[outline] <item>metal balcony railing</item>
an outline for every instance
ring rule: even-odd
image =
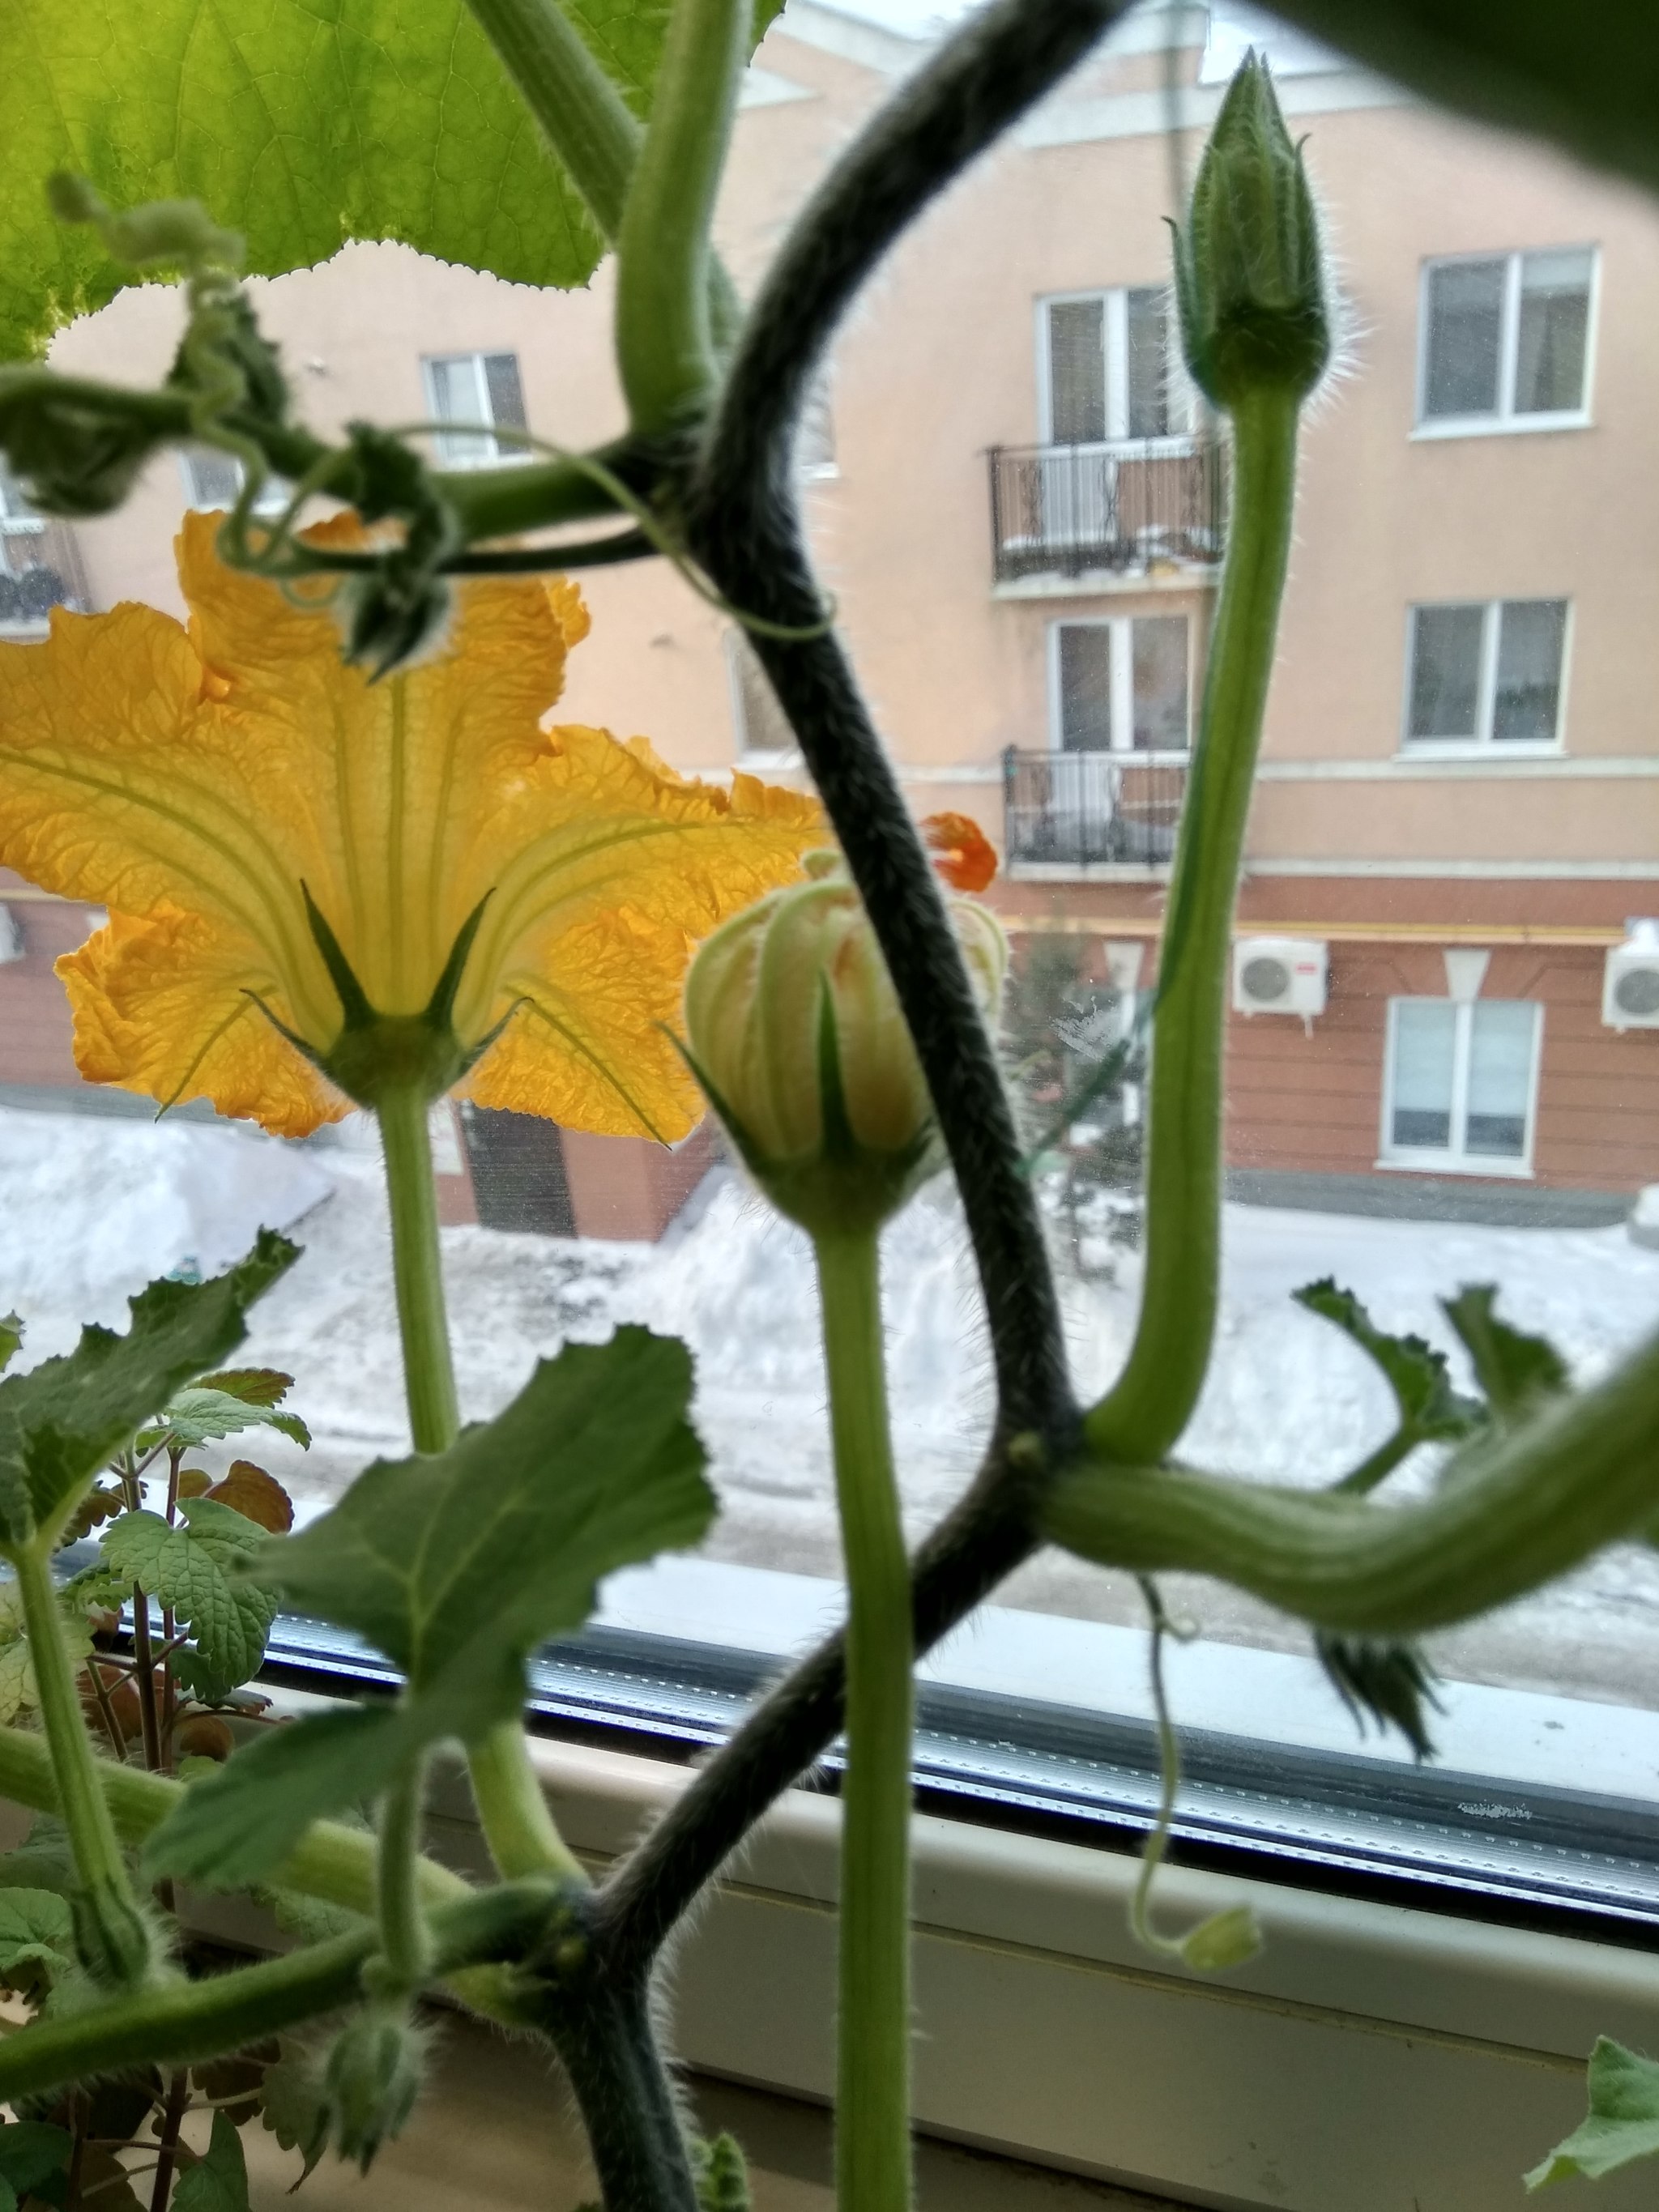
[[[1005,848],[1009,862],[1075,866],[1105,863],[1155,866],[1172,858],[1189,767],[1187,755],[1124,752],[1020,751],[1010,746],[1003,755],[1005,785]]]
[[[1092,570],[1135,571],[1167,562],[1209,566],[1221,557],[1224,519],[1224,474],[1219,448],[1213,441],[1170,437],[1102,445],[992,449],[988,456],[994,577],[999,583],[1048,573],[1073,576]]]
[[[44,635],[51,607],[60,605],[83,609],[87,603],[86,583],[73,533],[66,524],[54,520],[29,514],[0,514],[0,635],[14,637]]]

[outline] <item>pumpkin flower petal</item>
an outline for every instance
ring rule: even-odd
[[[977,894],[987,889],[997,873],[998,865],[996,852],[972,817],[945,811],[926,817],[921,825],[925,843],[933,856],[933,866],[942,878],[957,891]]]
[[[571,1126],[676,1137],[696,1115],[694,1091],[665,1036],[692,944],[733,912],[787,879],[824,832],[815,801],[738,776],[730,793],[681,779],[640,738],[624,745],[599,730],[544,728],[589,617],[568,580],[495,579],[463,585],[443,652],[376,686],[343,663],[333,617],[218,561],[216,517],[190,515],[178,544],[189,625],[131,605],[90,617],[55,611],[46,642],[0,647],[0,860],[50,890],[110,908],[110,927],[59,964],[75,1012],[76,1060],[86,1075],[172,1102],[195,1096],[294,1136],[346,1109],[315,1061],[362,1089],[364,1054],[343,1052],[349,1022],[319,944],[331,936],[377,1022],[433,1021],[451,951],[478,917],[445,1025],[442,1082],[475,1057],[471,1095],[557,1115]],[[362,541],[349,516],[323,527],[329,542]]]

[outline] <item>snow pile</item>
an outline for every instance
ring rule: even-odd
[[[125,1323],[126,1299],[154,1278],[173,1273],[204,1277],[222,1270],[249,1249],[261,1225],[286,1230],[331,1194],[334,1183],[316,1157],[241,1127],[0,1109],[0,1308],[15,1307],[28,1321],[32,1356],[65,1348],[84,1321]]]

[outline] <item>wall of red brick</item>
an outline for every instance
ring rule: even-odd
[[[21,899],[6,902],[25,946],[22,958],[0,963],[0,1084],[55,1086],[80,1085],[72,1054],[70,1015],[63,987],[52,971],[56,958],[82,944],[88,933],[88,909],[77,904]]]

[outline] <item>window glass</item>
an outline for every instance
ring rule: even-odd
[[[1103,299],[1053,301],[1048,306],[1050,443],[1066,445],[1103,441],[1107,434]]]
[[[1516,414],[1577,410],[1583,407],[1592,259],[1587,250],[1530,252],[1522,257],[1515,404]]]
[[[1057,635],[1060,745],[1066,751],[1107,751],[1112,742],[1112,634],[1108,623],[1060,624]]]
[[[1498,407],[1505,274],[1504,260],[1445,263],[1430,269],[1427,289],[1427,325],[1423,411],[1430,418],[1491,413]]]
[[[1528,1004],[1478,1001],[1468,1009],[1470,1034],[1465,1148],[1470,1152],[1517,1158],[1524,1155],[1532,1079],[1536,1009]]]
[[[487,405],[487,419],[495,427],[523,428],[528,427],[517,357],[509,352],[483,356],[482,363]]]
[[[241,468],[234,456],[209,447],[189,449],[181,456],[190,505],[199,509],[228,508],[234,505],[241,489]]]
[[[1188,687],[1187,617],[1138,617],[1133,623],[1133,744],[1137,750],[1183,750],[1188,741]]]
[[[1448,1149],[1451,1144],[1457,1010],[1449,1003],[1408,1000],[1396,1003],[1391,1132],[1393,1143],[1400,1147]]]
[[[1506,602],[1500,607],[1492,735],[1498,741],[1550,741],[1557,735],[1566,607],[1559,601]]]
[[[1127,434],[1135,439],[1164,436],[1172,429],[1170,354],[1169,295],[1162,287],[1130,289],[1126,296],[1127,400]]]
[[[1479,605],[1422,606],[1413,610],[1409,734],[1419,740],[1473,738],[1478,732],[1482,650],[1486,610]]]
[[[792,757],[796,751],[795,738],[765,672],[747,639],[734,629],[727,634],[727,650],[732,684],[738,752],[747,755],[762,754],[775,758]]]
[[[522,429],[528,427],[517,354],[497,352],[426,357],[422,364],[429,410],[434,422],[457,426],[483,425],[477,432],[460,426],[434,433],[434,447],[441,465],[456,468],[486,466],[528,459],[527,450],[514,440],[499,440],[489,433],[489,426]]]

